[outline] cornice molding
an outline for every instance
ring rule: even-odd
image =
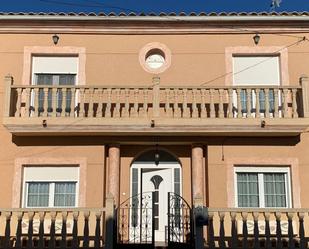
[[[204,27],[200,26],[190,27],[145,27],[147,26],[139,27],[110,26],[108,27],[76,27],[65,26],[61,27],[49,26],[22,26],[18,27],[14,26],[13,27],[0,25],[0,34],[50,34],[54,33],[61,34],[126,34],[139,34],[143,35],[156,34],[252,34],[257,32],[263,34],[288,34],[309,33],[309,27],[291,27],[287,28],[275,27],[230,27],[232,28],[224,27]]]

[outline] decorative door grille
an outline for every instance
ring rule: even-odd
[[[139,194],[129,198],[120,205],[117,211],[117,245],[124,247],[131,247],[135,244],[134,248],[140,245],[142,249],[143,248],[154,248],[154,217],[153,213],[154,207],[154,192],[144,192],[146,193]]]
[[[192,210],[189,205],[179,194],[169,192],[168,195],[168,233],[167,237],[168,241],[168,248],[194,248],[194,242],[193,219]]]

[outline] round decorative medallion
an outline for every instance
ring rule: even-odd
[[[142,48],[139,54],[139,60],[144,70],[150,73],[158,74],[163,72],[170,66],[171,62],[171,53],[169,49],[163,44],[157,42],[153,42],[146,45]]]

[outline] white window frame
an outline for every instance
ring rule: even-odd
[[[237,173],[254,173],[258,174],[258,180],[259,208],[267,208],[269,207],[265,207],[264,188],[264,179],[263,174],[266,173],[284,173],[285,175],[285,179],[286,203],[286,207],[284,208],[291,208],[292,206],[292,199],[291,182],[290,167],[288,166],[284,167],[258,166],[247,167],[249,166],[240,166],[236,165],[238,166],[234,166],[234,175],[235,197],[235,207],[239,208],[238,207],[238,190],[237,177]],[[242,207],[240,208],[244,208],[246,207]],[[277,208],[281,208],[283,207],[279,207]]]
[[[42,178],[42,180],[36,179],[38,180],[28,180],[23,177],[22,201],[22,207],[25,208],[65,208],[74,207],[72,208],[78,207],[79,199],[79,188],[80,170],[78,166],[41,166],[43,167],[35,166],[36,167],[29,166],[29,168],[34,168],[39,170],[43,168],[50,167],[55,168],[60,171],[64,168],[73,168],[71,167],[77,168],[77,178],[73,179],[68,176],[67,178],[63,179],[56,179],[55,177],[55,180],[47,179]],[[29,184],[27,183],[49,183],[49,197],[48,206],[46,207],[28,207],[28,188]],[[55,184],[56,183],[76,183],[75,194],[75,205],[73,206],[54,206]]]

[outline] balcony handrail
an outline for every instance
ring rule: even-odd
[[[55,89],[64,89],[68,88],[73,89],[133,89],[131,90],[138,89],[153,89],[153,87],[151,86],[135,86],[129,85],[131,86],[119,85],[103,85],[105,86],[97,85],[10,85],[11,89],[16,89],[20,88],[25,89],[29,88],[34,89],[42,88]],[[302,87],[298,85],[282,86],[261,85],[239,86],[232,86],[234,85],[226,86],[184,86],[167,85],[163,86],[159,86],[160,90],[165,89],[181,89],[179,90],[186,89],[230,89],[301,89]]]
[[[221,118],[295,118],[309,117],[309,82],[306,77],[301,78],[301,85],[282,86],[260,85],[244,86],[222,85],[218,86],[210,85],[205,86],[171,85],[160,85],[158,78],[154,78],[152,85],[145,86],[121,85],[64,85],[60,86],[40,85],[14,85],[12,79],[7,76],[6,81],[6,103],[4,115],[8,117],[38,117],[103,118],[167,118],[171,119],[178,118],[194,119]]]
[[[0,208],[0,213],[11,212],[58,212],[74,212],[78,211],[85,212],[83,211],[98,212],[106,212],[106,207],[96,208],[88,208],[84,207],[84,208],[77,207],[59,208],[58,207],[54,208],[48,208],[44,207],[40,208],[35,207],[37,208]]]
[[[183,86],[167,85],[165,86],[160,86],[160,89],[226,89],[224,90],[231,89],[264,89],[268,88],[269,89],[301,89],[301,86],[296,85],[286,86],[281,86],[263,85],[249,85],[245,86],[224,85],[212,86],[214,85],[206,86],[187,86],[189,85]]]
[[[269,212],[274,213],[278,212],[285,213],[292,212],[296,213],[300,212],[309,213],[309,208],[252,208],[248,207],[230,208],[221,208],[209,207],[208,210],[210,212],[246,212],[251,213],[255,212],[262,213]]]
[[[110,85],[98,86],[100,85],[12,85],[11,88],[14,89],[22,88],[23,89],[36,89],[40,88],[59,89],[63,89],[67,88],[74,89],[133,89],[152,89],[152,86],[132,86]]]

